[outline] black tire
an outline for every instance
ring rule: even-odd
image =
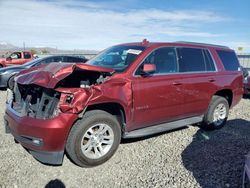
[[[4,65],[0,64],[0,68],[3,68],[3,66]]]
[[[14,89],[14,81],[15,75],[14,75],[10,77],[7,84],[8,88],[12,90]]]
[[[114,116],[104,111],[100,110],[94,110],[86,112],[82,119],[79,119],[72,127],[67,140],[66,147],[66,151],[71,160],[78,165],[82,167],[91,167],[99,165],[105,162],[111,158],[116,151],[120,143],[121,139],[121,129],[120,125],[117,120]],[[81,146],[83,146],[82,139],[84,138],[84,134],[85,136],[90,128],[91,129],[94,125],[95,126],[99,124],[104,124],[109,126],[113,132],[113,143],[109,145],[111,146],[107,153],[99,158],[94,159],[92,158],[87,157],[82,151]],[[86,142],[90,142],[91,138]],[[92,145],[91,143],[91,147],[93,147]],[[91,151],[92,153],[92,148]]]
[[[208,108],[207,113],[204,115],[203,122],[199,124],[202,129],[209,130],[214,130],[222,128],[225,124],[227,120],[229,111],[229,106],[228,102],[224,97],[218,96],[214,95],[216,96],[213,96]],[[223,106],[223,107],[225,110],[225,117],[221,118],[221,120],[219,121],[214,121],[214,114],[217,107],[219,107],[219,105]]]

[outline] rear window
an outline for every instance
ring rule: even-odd
[[[239,64],[236,54],[232,51],[226,51],[220,50],[216,50],[224,66],[225,70],[231,71],[235,71],[239,70],[240,65]]]
[[[31,58],[31,54],[27,52],[24,52],[24,58],[26,59],[30,59]]]

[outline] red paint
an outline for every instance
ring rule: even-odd
[[[61,111],[60,115],[52,119],[40,120],[27,117],[20,118],[14,115],[7,108],[5,117],[9,122],[11,127],[17,135],[28,135],[43,138],[47,144],[42,148],[35,148],[41,150],[57,151],[63,149],[70,129],[80,113],[89,106],[106,103],[115,103],[120,105],[125,113],[126,124],[125,131],[129,131],[140,128],[160,123],[204,114],[212,97],[217,91],[227,89],[233,93],[232,103],[231,107],[235,105],[240,101],[243,92],[242,73],[239,71],[225,71],[223,65],[216,52],[217,47],[210,46],[178,43],[133,43],[133,45],[143,45],[147,47],[135,60],[124,73],[114,73],[101,84],[95,84],[90,86],[90,88],[63,88],[56,85],[59,81],[74,73],[75,70],[80,70],[104,73],[113,73],[113,69],[98,67],[85,64],[50,64],[46,66],[42,66],[21,72],[18,76],[17,82],[24,85],[29,84],[34,84],[48,88],[52,88],[61,93],[59,108]],[[218,72],[186,73],[152,76],[134,76],[134,72],[142,61],[155,49],[164,46],[173,46],[184,47],[205,48],[209,49],[217,66]],[[65,101],[68,94],[73,96],[72,102],[69,104]],[[143,70],[152,70],[156,68],[150,65],[146,65]],[[33,147],[25,145],[28,148],[34,149]]]

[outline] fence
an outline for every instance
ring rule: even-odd
[[[250,71],[250,54],[238,54],[238,58],[240,62],[241,66],[245,67],[246,68]]]

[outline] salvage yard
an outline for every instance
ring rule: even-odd
[[[74,164],[65,156],[63,166],[49,166],[42,164],[37,161],[22,148],[19,144],[15,144],[12,136],[4,133],[3,118],[5,105],[6,91],[0,91],[0,187],[44,187],[48,185],[56,187],[64,185],[66,187],[204,187],[240,187],[244,162],[244,156],[250,149],[250,99],[243,99],[230,113],[228,122],[225,127],[218,131],[208,132],[202,131],[198,127],[190,126],[186,128],[147,138],[143,138],[134,140],[126,140],[122,142],[114,156],[107,162],[100,166],[93,168],[80,168]]]

